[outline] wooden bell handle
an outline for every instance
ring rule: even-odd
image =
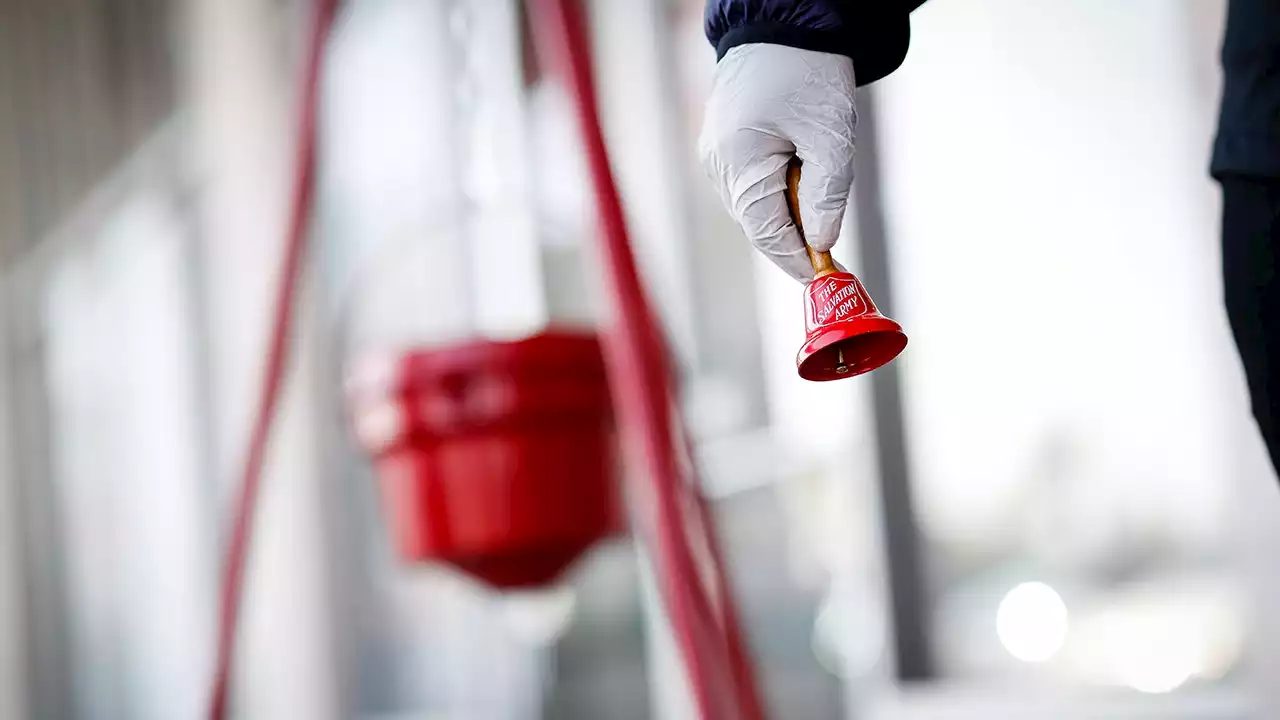
[[[793,157],[787,166],[786,179],[786,200],[793,221],[805,244],[815,274],[815,278],[838,272],[831,255],[828,251],[814,251],[804,239],[804,232],[801,219],[798,195],[802,162],[797,158]]]

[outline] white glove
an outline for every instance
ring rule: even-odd
[[[785,200],[785,172],[790,159],[794,154],[804,162],[799,189],[800,216],[807,241],[816,251],[830,250],[837,240],[854,175],[855,81],[853,64],[849,57],[770,44],[746,44],[733,48],[718,63],[699,141],[699,154],[724,203],[754,246],[782,269],[801,282],[809,282],[814,275],[802,240],[792,221]]]

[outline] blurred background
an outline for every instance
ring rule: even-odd
[[[913,339],[893,368],[846,383],[803,384],[793,366],[803,334],[800,287],[753,254],[698,168],[694,147],[715,58],[702,33],[701,0],[588,0],[605,130],[643,272],[683,370],[683,403],[774,717],[887,720],[1280,717],[1280,573],[1280,498],[1255,431],[1220,299],[1217,193],[1206,172],[1220,83],[1216,60],[1226,0],[933,0],[913,16],[913,45],[903,69],[860,94],[859,181],[837,254]],[[211,672],[221,545],[257,392],[287,212],[299,70],[310,4],[299,0],[0,0],[0,718],[198,718]],[[644,551],[625,536],[598,547],[553,589],[500,595],[443,568],[403,564],[394,556],[367,456],[353,439],[342,390],[349,364],[380,344],[519,337],[549,323],[588,324],[601,320],[590,197],[567,95],[532,57],[517,0],[346,0],[327,53],[316,213],[288,387],[269,456],[234,683],[239,717],[288,718],[686,718],[687,690]]]

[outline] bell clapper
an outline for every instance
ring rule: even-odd
[[[837,350],[837,363],[835,367],[835,372],[838,374],[844,374],[848,372],[848,367],[844,361],[842,348],[838,347]]]

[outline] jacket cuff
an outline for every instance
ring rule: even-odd
[[[1230,177],[1241,177],[1273,180],[1280,179],[1280,134],[1266,133],[1253,133],[1221,131],[1215,139],[1210,169],[1211,176],[1219,180]]]
[[[842,31],[810,29],[775,23],[756,23],[730,30],[721,37],[716,47],[718,61],[733,48],[745,44],[759,43],[783,45],[799,49],[845,55],[850,57],[848,35]]]

